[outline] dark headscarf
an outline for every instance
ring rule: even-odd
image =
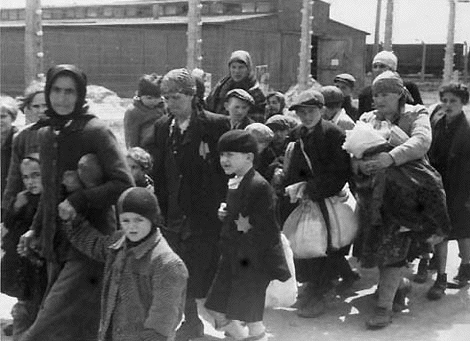
[[[87,76],[79,68],[74,65],[66,64],[61,64],[50,68],[47,73],[46,78],[45,93],[45,97],[47,108],[45,114],[50,118],[49,123],[53,126],[62,126],[66,122],[79,116],[85,113],[89,109],[86,105],[86,98]],[[73,78],[76,84],[77,96],[77,100],[73,112],[65,116],[57,114],[53,109],[50,100],[51,87],[58,76],[69,76]]]

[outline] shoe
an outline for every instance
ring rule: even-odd
[[[189,341],[193,339],[200,338],[204,336],[204,326],[202,322],[203,321],[198,320],[194,322],[183,322],[181,326],[176,332],[176,334],[175,341]]]
[[[428,274],[429,260],[427,259],[421,259],[419,263],[417,272],[413,279],[414,282],[419,283],[425,283],[428,279],[429,275]]]
[[[247,326],[241,323],[241,321],[235,320],[230,320],[228,323],[223,326],[219,327],[218,327],[217,331],[218,330],[224,331],[225,336],[230,337],[236,340],[244,340],[249,337],[249,331]]]
[[[382,307],[376,307],[375,311],[374,316],[371,317],[366,323],[367,328],[372,330],[381,329],[385,327],[386,327],[392,323],[392,317],[393,313],[392,311]]]
[[[337,284],[336,291],[339,293],[344,293],[351,289],[353,285],[356,281],[360,280],[361,276],[355,271],[353,269],[347,277],[346,275],[338,285]]]
[[[411,291],[412,287],[411,283],[407,278],[403,278],[401,288],[400,286],[395,295],[393,303],[393,309],[392,307],[393,312],[400,312],[406,309],[407,309],[406,300],[406,298]]]
[[[313,297],[308,303],[307,305],[297,311],[297,315],[300,317],[307,318],[313,318],[317,317],[321,315],[325,312],[326,308],[325,301],[323,297],[319,298],[317,297]]]
[[[445,294],[445,291],[447,287],[447,275],[445,274],[438,274],[435,282],[432,287],[431,287],[427,293],[427,298],[431,300],[438,300],[442,298]]]
[[[267,333],[265,332],[262,333],[254,336],[250,336],[242,340],[243,341],[267,341],[268,339]]]
[[[469,284],[470,278],[470,264],[462,264],[464,265],[460,265],[459,270],[457,276],[454,277],[454,282],[449,283],[448,287],[451,288],[459,289]]]
[[[313,294],[311,288],[310,288],[308,283],[306,283],[299,291],[296,301],[291,307],[292,308],[300,309],[306,306],[311,299]]]
[[[13,334],[13,324],[9,324],[3,328],[3,332],[5,336],[12,336]]]

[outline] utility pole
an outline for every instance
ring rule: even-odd
[[[393,0],[387,0],[386,15],[385,23],[384,42],[384,50],[387,51],[392,51],[392,43],[393,21]]]
[[[426,62],[426,43],[423,41],[421,41],[422,45],[422,52],[421,69],[421,81],[423,81],[425,80]]]
[[[25,34],[24,38],[25,50],[25,57],[24,76],[25,86],[27,86],[31,81],[43,78],[44,76],[44,63],[43,40],[43,35],[41,18],[42,14],[41,5],[41,0],[26,0],[25,17]]]
[[[311,52],[312,46],[311,41],[313,33],[313,0],[303,0],[303,7],[301,10],[302,17],[301,24],[301,31],[300,46],[299,59],[298,80],[299,90],[305,90],[308,86],[308,82],[310,77],[311,71]]]
[[[188,26],[187,35],[188,39],[187,54],[187,69],[191,71],[196,68],[201,68],[202,62],[202,27],[201,10],[202,6],[199,0],[188,0]]]
[[[380,31],[380,26],[381,10],[382,0],[377,0],[376,20],[375,26],[374,41],[373,52],[373,56],[375,56],[379,51]]]
[[[449,0],[449,15],[448,24],[447,41],[446,45],[444,62],[443,79],[443,83],[447,83],[451,81],[453,69],[454,44],[455,24],[456,4],[454,0]]]

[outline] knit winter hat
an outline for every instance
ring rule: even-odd
[[[218,142],[218,152],[229,152],[252,153],[257,156],[258,150],[258,144],[256,139],[250,132],[243,130],[239,129],[235,129],[227,132],[223,134],[220,138]]]
[[[404,84],[400,76],[395,72],[389,70],[382,73],[375,78],[372,84],[372,93],[394,93],[403,94],[405,90],[404,89]]]
[[[153,223],[156,223],[158,220],[158,202],[156,196],[149,191],[145,188],[141,187],[131,187],[124,191],[120,196],[117,203],[118,213],[121,214],[127,212],[131,212],[139,214],[148,219]]]
[[[153,74],[143,75],[140,79],[139,78],[137,95],[140,96],[145,96],[145,95],[149,96],[160,97],[161,95],[161,91],[160,86],[162,78],[163,77],[158,75],[154,73]]]
[[[334,79],[334,83],[343,83],[352,88],[354,87],[356,80],[352,75],[345,73],[337,75]]]
[[[242,89],[238,88],[230,90],[226,95],[225,100],[227,103],[228,101],[231,97],[234,97],[246,102],[252,106],[256,103],[255,102],[252,96],[246,91]]]
[[[374,57],[373,62],[372,64],[379,63],[381,63],[387,65],[392,71],[396,71],[397,69],[398,60],[396,55],[393,52],[389,51],[381,51]]]
[[[179,69],[174,69],[170,71],[164,76],[161,84],[161,88],[163,93],[171,93],[175,92],[182,93],[188,95],[195,95],[196,91],[196,86],[195,81],[190,72],[185,68],[181,68]]]

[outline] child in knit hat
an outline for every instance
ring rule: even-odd
[[[226,96],[224,106],[230,117],[230,121],[231,129],[243,129],[250,124],[256,122],[248,116],[249,111],[254,104],[255,103],[253,97],[246,91],[242,89],[237,88],[229,91]]]
[[[226,174],[235,176],[229,180],[226,202],[220,205],[219,217],[223,222],[221,237],[221,258],[216,276],[209,293],[205,306],[214,318],[216,329],[224,331],[237,340],[267,340],[263,318],[266,289],[270,281],[274,279],[285,281],[291,276],[287,266],[281,243],[279,226],[275,216],[273,188],[253,167],[253,161],[258,152],[257,141],[249,132],[235,129],[225,133],[219,140],[220,163]]]
[[[138,146],[148,150],[152,146],[154,137],[153,130],[154,123],[166,113],[166,105],[161,93],[160,85],[163,77],[156,74],[150,74],[144,75],[139,79],[137,92],[132,104],[126,111],[124,117],[124,124],[125,142],[127,148]]]
[[[188,274],[185,264],[170,247],[161,234],[158,223],[158,204],[155,196],[143,187],[130,187],[122,193],[117,203],[120,224],[122,229],[109,236],[103,235],[80,215],[65,224],[65,230],[72,244],[85,255],[105,264],[104,280],[102,294],[102,311],[98,339],[154,340],[159,341],[166,341],[174,337],[176,329],[182,318]]]

